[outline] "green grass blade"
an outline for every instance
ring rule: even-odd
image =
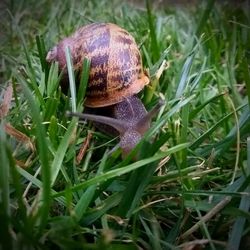
[[[83,103],[87,87],[89,76],[90,64],[90,60],[89,60],[86,58],[84,58],[83,63],[81,75],[80,83],[78,91],[77,100],[77,110],[80,111],[79,109],[83,106]]]
[[[235,249],[240,249],[240,243],[243,235],[245,223],[246,223],[246,218],[242,217],[238,217],[234,223],[230,236],[228,244],[228,250]],[[250,201],[249,197],[245,196],[244,195],[241,199],[239,207],[240,210],[247,212],[249,212],[250,205]],[[247,142],[247,176],[250,176],[250,137],[248,137]],[[245,191],[246,193],[250,193],[250,186],[248,186]]]
[[[40,223],[38,227],[39,232],[41,233],[42,231],[46,226],[49,213],[51,198],[51,193],[50,195],[51,189],[50,187],[51,183],[51,168],[48,157],[49,154],[47,145],[45,129],[44,125],[43,125],[39,110],[34,101],[34,99],[28,87],[23,84],[24,85],[22,85],[25,96],[26,97],[30,107],[33,120],[34,123],[36,127],[36,139],[38,147],[39,157],[41,165],[42,181],[43,185],[42,190],[42,200],[41,205],[39,209],[40,219]]]
[[[49,71],[48,78],[47,91],[47,95],[53,97],[51,96],[55,96],[56,90],[58,87],[60,79],[60,77],[58,77],[59,71],[59,69],[58,62],[54,62],[56,63],[52,63],[52,64]]]
[[[151,44],[152,58],[153,56],[154,61],[158,60],[158,59],[160,56],[158,43],[156,33],[155,31],[154,18],[152,14],[152,9],[149,0],[146,0],[146,6],[147,10],[148,22],[150,32]]]
[[[182,123],[181,133],[179,142],[181,143],[185,143],[188,142],[188,126],[190,110],[190,104],[186,104],[182,109],[181,115]],[[179,153],[181,156],[180,160],[182,169],[187,167],[188,162],[187,159],[188,154],[187,153],[187,148],[179,152]]]
[[[68,47],[66,47],[65,52],[67,66],[69,79],[70,92],[71,94],[72,112],[76,112],[76,87],[75,82],[74,69],[71,56],[70,48]]]
[[[75,212],[77,220],[80,220],[86,211],[88,207],[94,196],[95,192],[97,188],[97,185],[93,185],[89,187],[88,187],[86,191],[82,194],[80,199],[77,203],[75,207]],[[104,154],[104,156],[99,167],[97,174],[97,176],[102,172],[105,165],[105,163],[107,159],[107,154]]]
[[[194,58],[194,54],[188,56],[185,62],[181,73],[181,77],[179,82],[175,97],[176,99],[181,97],[184,93],[187,87],[188,83],[188,78],[192,64]]]
[[[61,140],[57,150],[53,161],[51,165],[51,185],[53,186],[59,173],[64,158],[70,142],[72,140],[72,136],[75,130],[77,122],[76,123],[76,119],[72,119],[72,120],[69,125],[66,132]]]
[[[191,85],[190,92],[192,93],[193,91],[197,86],[200,82],[202,77],[205,72],[205,68],[207,61],[207,57],[205,57],[202,65],[199,72],[196,75],[194,80],[193,81]]]
[[[36,39],[37,47],[39,55],[40,62],[42,67],[42,69],[45,74],[45,82],[47,82],[48,78],[48,74],[49,70],[48,63],[46,61],[46,50],[44,40],[42,36],[38,36],[37,34]]]
[[[56,115],[56,112],[58,108],[59,102],[58,98],[48,98],[46,102],[45,109],[44,119],[45,121],[49,121],[53,115]]]
[[[198,38],[201,34],[208,19],[209,15],[211,12],[213,8],[215,1],[216,0],[209,0],[207,3],[207,5],[202,15],[202,17],[201,17],[196,30],[196,35]]]
[[[1,121],[0,128],[0,159],[1,163],[0,172],[0,191],[1,189],[0,196],[0,215],[1,225],[0,230],[1,238],[2,238],[0,246],[4,249],[12,249],[12,241],[11,237],[9,233],[10,223],[11,218],[10,215],[10,199],[9,195],[10,191],[9,190],[10,164],[7,153],[7,149],[6,136],[4,132],[3,124]]]

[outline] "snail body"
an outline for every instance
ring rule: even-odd
[[[150,126],[151,119],[160,107],[160,105],[156,105],[148,114],[143,104],[136,95],[139,92],[149,83],[149,78],[143,69],[141,55],[137,45],[133,37],[125,30],[115,24],[107,23],[94,23],[82,27],[76,31],[73,35],[62,40],[48,52],[46,59],[49,63],[57,61],[60,69],[64,76],[67,76],[65,49],[69,47],[71,54],[74,69],[77,73],[82,70],[83,59],[86,58],[90,60],[90,67],[89,78],[84,106],[96,109],[103,107],[110,107],[109,116],[88,114],[70,113],[71,116],[75,116],[111,126],[120,133],[120,146],[125,157],[135,146]]]

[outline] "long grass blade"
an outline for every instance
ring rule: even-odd
[[[9,231],[11,217],[10,210],[10,198],[9,196],[10,192],[9,188],[10,168],[10,164],[7,153],[6,135],[5,135],[3,127],[3,125],[1,122],[0,127],[0,158],[1,162],[0,173],[0,191],[1,189],[0,196],[0,216],[1,224],[0,229],[1,239],[1,245],[3,248],[12,249],[12,240]]]
[[[78,91],[77,100],[77,109],[79,113],[82,110],[78,110],[83,106],[83,103],[87,87],[89,76],[90,64],[90,60],[89,60],[86,58],[84,58],[83,63],[81,75],[80,83]]]
[[[72,110],[74,112],[76,112],[76,101],[77,103],[76,96],[76,87],[75,80],[74,69],[71,56],[70,48],[68,47],[66,47],[65,52],[67,66],[69,79],[69,83],[71,96]]]
[[[34,123],[36,128],[36,138],[38,146],[39,157],[41,166],[42,180],[43,185],[42,188],[42,200],[41,205],[39,208],[39,212],[38,212],[40,216],[39,221],[40,221],[38,230],[41,234],[42,231],[46,226],[49,213],[51,198],[51,167],[49,163],[48,154],[49,156],[46,138],[45,128],[42,122],[42,121],[39,110],[35,103],[32,95],[28,87],[23,84],[22,87],[30,107],[33,120]]]
[[[234,223],[230,236],[227,250],[240,249],[240,244],[242,237],[244,229],[245,224],[246,222],[246,218],[242,217],[238,217]],[[250,205],[250,201],[249,197],[245,196],[244,195],[241,199],[239,207],[240,210],[247,212],[249,212]],[[247,176],[250,176],[250,137],[248,137],[247,142]],[[250,193],[250,186],[248,186],[245,191],[246,193]]]

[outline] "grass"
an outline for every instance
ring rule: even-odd
[[[194,249],[202,246],[206,249],[245,249],[250,236],[249,192],[250,172],[250,73],[249,69],[250,37],[250,18],[246,1],[233,8],[226,2],[219,4],[209,1],[187,7],[167,6],[157,8],[148,1],[138,7],[117,1],[65,1],[56,3],[44,0],[43,1],[11,1],[1,9],[1,24],[3,31],[0,41],[1,59],[0,127],[0,237],[1,249]],[[79,91],[75,91],[75,79],[70,58],[70,51],[67,51],[67,65],[70,75],[70,92],[65,96],[60,87],[60,77],[57,64],[47,65],[45,59],[47,51],[62,38],[70,34],[79,27],[94,21],[114,22],[128,30],[135,38],[141,49],[144,65],[151,74],[151,85],[140,94],[148,110],[162,97],[167,102],[154,120],[150,129],[134,151],[138,151],[138,160],[133,160],[132,154],[122,161],[120,149],[109,152],[117,144],[117,140],[97,130],[89,123],[83,125],[65,115],[67,110],[83,111],[84,95],[88,78],[89,61],[83,61],[84,70],[81,77]],[[83,158],[79,157],[79,150],[83,150]]]

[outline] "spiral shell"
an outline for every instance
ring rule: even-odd
[[[95,23],[79,28],[72,36],[65,38],[61,41],[53,48],[49,52],[46,59],[49,62],[58,61],[60,69],[66,73],[66,68],[65,49],[68,45],[70,49],[74,68],[77,71],[81,71],[84,58],[88,58],[91,64],[90,65],[89,80],[86,95],[85,105],[89,107],[102,107],[111,105],[122,101],[126,98],[135,94],[142,90],[145,85],[149,83],[149,79],[143,70],[141,55],[134,38],[125,30],[115,24],[107,23]]]

